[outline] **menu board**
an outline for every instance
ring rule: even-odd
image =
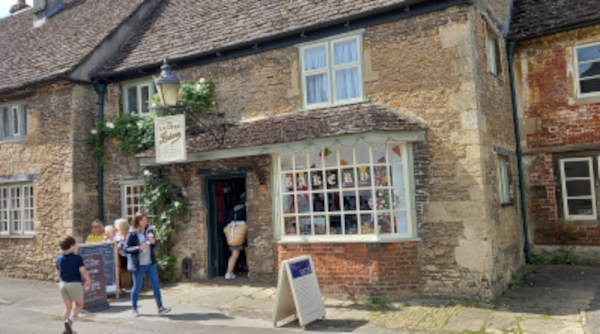
[[[85,267],[91,279],[91,288],[87,292],[84,288],[84,310],[91,312],[96,312],[110,307],[107,301],[106,286],[103,257],[101,254],[92,254],[88,255],[82,256]]]
[[[78,254],[83,257],[94,254],[100,254],[103,259],[103,268],[105,280],[106,293],[116,293],[118,299],[120,287],[119,284],[119,263],[117,246],[117,242],[97,242],[99,243],[79,244],[78,247]]]

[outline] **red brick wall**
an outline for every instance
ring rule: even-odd
[[[557,214],[556,197],[556,187],[554,181],[554,175],[552,155],[551,153],[545,153],[543,164],[531,167],[529,175],[529,186],[541,186],[545,188],[545,196],[532,198],[530,202],[530,209],[532,215],[545,217],[549,222],[553,222],[555,224],[558,218]]]
[[[307,255],[311,256],[314,264],[322,293],[335,295],[381,297],[391,297],[403,295],[415,295],[419,293],[418,254],[417,242],[406,242],[404,243],[369,244],[275,244],[276,262],[277,269],[282,261],[298,256]]]

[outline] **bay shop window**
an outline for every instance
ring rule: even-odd
[[[350,145],[333,144],[322,147],[313,145],[300,149],[286,149],[278,155],[278,178],[276,223],[279,224],[280,236],[281,241],[335,242],[402,240],[416,237],[413,205],[411,144],[401,142],[392,142],[370,143],[361,141]]]

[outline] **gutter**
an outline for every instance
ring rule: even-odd
[[[515,85],[514,71],[513,67],[514,57],[514,50],[517,42],[511,41],[507,41],[507,49],[511,88],[511,93],[513,112],[513,117],[515,133],[517,158],[519,177],[521,211],[523,222],[524,244],[524,250],[526,262],[531,263],[531,255],[529,241],[526,209],[525,202],[525,197],[524,182],[522,162],[522,152],[517,107]]]
[[[98,195],[98,218],[100,221],[104,221],[103,216],[103,173],[102,158],[98,156],[98,183],[97,187]],[[104,113],[104,96],[106,89],[106,83],[95,83],[95,89],[98,95],[99,117],[99,122],[102,122],[104,118],[103,111]],[[100,137],[101,145],[103,142],[103,137]]]

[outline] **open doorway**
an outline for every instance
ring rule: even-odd
[[[231,253],[223,230],[229,222],[229,214],[236,205],[241,203],[241,196],[246,190],[245,175],[232,175],[228,176],[207,177],[206,181],[208,217],[207,221],[208,241],[208,274],[209,278],[220,276],[225,276],[227,268],[227,263]],[[244,273],[248,271],[246,257],[246,253],[242,251],[235,267],[234,272],[239,273]]]

